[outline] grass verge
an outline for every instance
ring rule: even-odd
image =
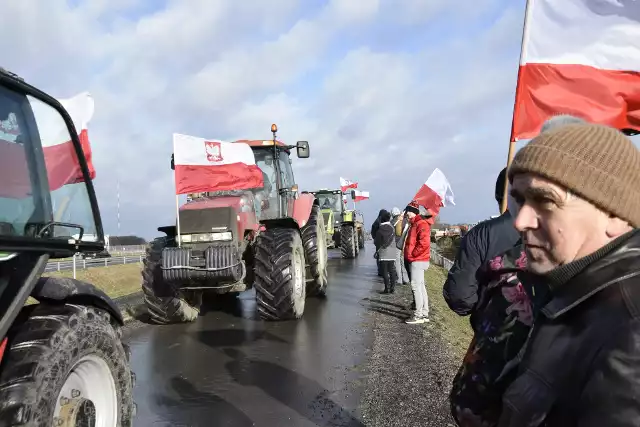
[[[76,271],[76,279],[90,283],[102,290],[111,298],[115,298],[131,294],[140,291],[140,274],[142,263],[130,263],[132,264],[115,265],[104,267],[97,267]],[[62,271],[60,272],[52,272],[43,274],[43,276],[60,277],[73,277],[73,271]]]
[[[469,317],[463,317],[459,316],[450,309],[444,299],[442,292],[443,286],[447,276],[447,271],[440,267],[432,264],[425,274],[427,288],[429,299],[430,317],[435,329],[440,329],[441,335],[451,348],[454,353],[462,359],[470,343],[473,333],[469,323]]]

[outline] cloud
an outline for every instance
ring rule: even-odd
[[[175,221],[172,171],[169,167],[172,132],[227,139],[269,137],[269,124],[277,123],[284,141],[309,140],[312,158],[293,161],[300,188],[337,187],[339,175],[359,181],[362,188],[370,191],[373,199],[360,205],[370,223],[380,207],[403,206],[436,166],[450,177],[458,203],[442,213],[450,221],[474,221],[496,213],[492,184],[506,157],[519,50],[524,1],[493,0],[449,2],[438,0],[332,0],[178,1],[144,2],[140,0],[74,1],[53,0],[46,2],[3,2],[0,18],[0,43],[4,66],[57,97],[67,97],[88,89],[96,99],[96,113],[89,127],[98,177],[95,183],[107,233],[116,234],[116,182],[120,182],[121,233],[154,236],[156,227]]]

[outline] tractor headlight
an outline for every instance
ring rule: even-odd
[[[181,235],[182,242],[187,243],[200,243],[220,241],[229,241],[233,239],[232,231],[227,231],[225,232],[207,233],[189,234]]]

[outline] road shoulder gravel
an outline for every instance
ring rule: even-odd
[[[364,423],[367,427],[400,426],[406,427],[421,426],[456,426],[450,414],[448,395],[452,381],[461,360],[463,346],[470,341],[470,330],[460,327],[469,321],[465,319],[452,317],[441,295],[442,284],[446,273],[442,269],[432,267],[427,274],[431,323],[408,325],[403,322],[410,313],[408,309],[413,299],[409,284],[396,287],[396,293],[392,295],[375,294],[364,302],[369,306],[370,317],[367,323],[373,330],[374,339],[365,370],[368,374],[361,404],[361,411]]]

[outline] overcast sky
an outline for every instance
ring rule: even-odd
[[[446,222],[473,222],[498,213],[493,196],[494,179],[506,162],[525,0],[67,0],[0,0],[0,46],[3,66],[60,99],[88,90],[95,98],[96,109],[89,131],[97,174],[95,182],[106,234],[116,234],[116,180],[121,182],[121,234],[156,235],[155,227],[175,222],[174,181],[169,164],[173,132],[226,140],[268,138],[271,123],[278,123],[283,141],[309,140],[311,159],[294,159],[295,176],[302,190],[338,187],[340,176],[359,182],[361,190],[370,191],[371,200],[360,203],[368,227],[380,208],[403,207],[436,166],[451,180],[457,206],[444,208],[441,215]]]

